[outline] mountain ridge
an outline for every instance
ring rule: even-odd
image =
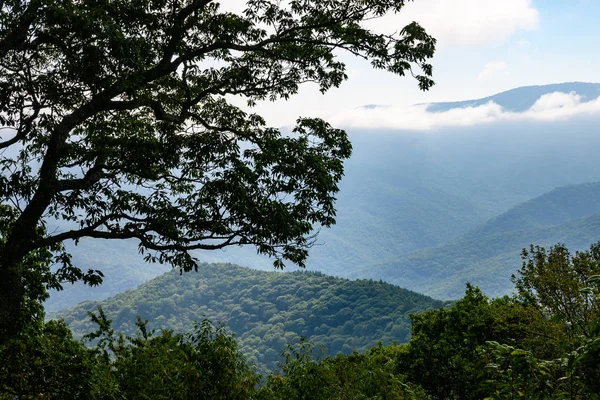
[[[505,111],[520,112],[528,110],[543,95],[554,92],[570,93],[574,92],[581,96],[584,101],[590,101],[600,96],[600,83],[590,82],[565,82],[542,85],[538,85],[522,86],[497,93],[493,95],[477,99],[457,101],[427,103],[427,112],[444,112],[452,109],[481,106],[492,101],[501,106]]]
[[[592,215],[600,210],[600,182],[591,182],[587,183],[567,185],[556,188],[537,197],[519,204],[506,212],[489,220],[484,224],[468,232],[465,236],[473,238],[514,230],[519,223],[521,227],[517,230],[529,228],[548,227],[561,224],[568,221]],[[561,202],[566,202],[570,205],[566,208],[556,204],[557,200]],[[577,195],[573,197],[573,191],[577,191]]]
[[[588,82],[575,81],[571,82],[566,82],[537,85],[529,85],[513,88],[484,97],[475,99],[422,103],[417,103],[413,106],[425,106],[427,111],[432,113],[443,112],[453,109],[471,107],[476,107],[484,105],[491,101],[499,105],[507,111],[518,112],[522,112],[527,110],[543,95],[554,92],[570,93],[574,92],[583,97],[583,101],[590,101],[600,96],[600,82]],[[388,104],[368,104],[357,107],[359,109],[372,109],[387,108],[392,107]]]
[[[492,296],[502,295],[508,292],[512,286],[509,280],[510,275],[520,267],[520,254],[522,249],[531,245],[549,246],[560,242],[575,250],[583,250],[600,238],[600,182],[577,184],[558,188],[512,208],[500,216],[493,218],[481,226],[450,242],[434,247],[415,251],[394,260],[381,261],[364,267],[376,278],[385,276],[387,281],[435,297],[445,299],[456,298],[461,295],[465,282],[470,282],[480,287]],[[540,210],[549,210],[550,220],[547,215],[539,215]],[[523,214],[524,210],[536,211],[538,214]],[[574,198],[583,201],[563,203]],[[562,201],[562,210],[559,206]]]

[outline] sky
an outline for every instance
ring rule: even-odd
[[[368,63],[347,55],[341,56],[347,65],[349,80],[323,95],[314,85],[304,85],[298,94],[287,101],[267,102],[259,104],[253,111],[263,115],[269,124],[275,126],[290,126],[299,117],[320,117],[348,126],[355,126],[358,118],[371,122],[382,118],[375,109],[372,114],[356,108],[370,104],[385,105],[410,120],[411,113],[419,109],[410,106],[417,103],[464,100],[485,97],[502,91],[521,86],[575,81],[600,82],[600,0],[416,0],[407,5],[400,14],[387,16],[375,22],[372,29],[392,32],[414,20],[420,23],[438,40],[437,52],[433,59],[435,87],[427,92],[420,92],[415,81],[372,69]],[[572,110],[580,105],[576,96],[560,99],[573,109],[567,114],[588,113],[592,110]],[[475,110],[480,114],[510,117],[492,106],[484,110]],[[416,121],[415,126],[436,126],[439,122],[424,123],[422,114]],[[241,0],[222,0],[232,6]],[[388,125],[398,126],[397,119]],[[457,116],[445,115],[449,121]],[[555,97],[550,103],[556,105]]]

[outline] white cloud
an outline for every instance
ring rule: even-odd
[[[574,93],[568,93],[554,92],[540,97],[531,108],[523,112],[512,112],[504,110],[501,106],[491,101],[481,106],[454,109],[444,112],[431,113],[426,110],[427,105],[421,105],[409,107],[392,107],[362,108],[350,110],[337,114],[327,119],[332,125],[347,128],[361,128],[407,130],[415,130],[424,131],[446,127],[470,126],[489,123],[525,120],[546,121],[562,120],[577,116],[600,114],[600,97],[588,102],[582,102],[581,97]]]
[[[501,72],[505,72],[508,70],[508,66],[506,62],[500,61],[491,62],[486,64],[483,69],[478,75],[477,80],[485,80]]]
[[[530,109],[531,112],[541,112],[560,109],[573,109],[581,105],[582,98],[574,92],[569,93],[557,92],[553,92],[540,97]]]
[[[496,41],[507,37],[519,30],[535,30],[539,24],[539,13],[530,0],[417,0],[414,2],[408,3],[403,11],[397,15],[389,15],[383,18],[369,22],[368,27],[389,33],[397,31],[411,21],[416,21],[423,25],[442,45],[452,44],[480,45]]]
[[[519,30],[532,30],[537,28],[539,23],[539,15],[531,0],[417,0],[408,3],[398,15],[389,15],[383,18],[366,22],[365,25],[375,30],[387,33],[398,31],[408,23],[415,21],[419,22],[442,44],[460,44],[479,45],[505,38]],[[221,9],[237,13],[241,13],[246,7],[246,0],[221,0]],[[286,0],[281,3],[286,5]]]

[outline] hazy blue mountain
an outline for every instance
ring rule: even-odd
[[[353,156],[346,164],[346,174],[339,187],[337,226],[321,231],[316,245],[312,249],[308,265],[310,270],[318,270],[334,275],[387,279],[385,275],[365,267],[381,261],[401,258],[419,250],[440,246],[454,240],[515,206],[564,185],[600,181],[600,165],[597,161],[600,137],[597,133],[597,118],[579,117],[567,120],[550,122],[522,121],[485,124],[471,127],[447,128],[425,132],[354,130],[349,132],[354,148]],[[73,305],[83,300],[105,298],[127,288],[132,288],[170,267],[147,265],[138,254],[135,243],[83,241],[73,252],[74,260],[82,267],[100,269],[106,274],[106,283],[100,287],[90,289],[77,285],[67,287],[64,293],[53,294],[48,303],[51,310]],[[229,262],[261,269],[272,269],[270,261],[257,255],[253,248],[232,248],[225,251],[196,253],[202,262]],[[535,91],[536,96],[562,89],[590,96],[599,88],[598,84],[566,84],[516,89],[515,93]],[[520,247],[527,246],[533,239],[524,237]],[[515,107],[522,96],[514,95]]]
[[[466,236],[470,238],[477,238],[501,233],[554,226],[600,212],[600,182],[578,184],[560,187],[533,199],[520,204],[499,216],[472,230]]]
[[[430,112],[442,112],[457,108],[476,107],[489,103],[491,101],[501,106],[507,111],[520,112],[527,110],[543,95],[548,93],[557,92],[569,93],[574,92],[581,96],[583,101],[590,101],[600,96],[600,83],[568,82],[548,85],[519,87],[487,97],[479,99],[453,102],[444,102],[430,103],[426,110]]]
[[[225,323],[234,332],[244,351],[252,361],[272,368],[279,359],[280,352],[287,343],[296,343],[302,335],[318,345],[326,346],[330,354],[364,350],[373,346],[379,341],[386,343],[393,341],[406,342],[410,334],[409,314],[442,306],[442,302],[386,283],[365,280],[351,281],[321,274],[304,272],[284,273],[260,271],[224,264],[200,264],[198,273],[179,274],[174,271],[158,277],[138,287],[101,302],[85,302],[55,315],[66,320],[78,336],[94,330],[86,312],[96,310],[100,304],[117,330],[132,335],[136,333],[136,315],[149,320],[148,329],[171,329],[190,332],[195,322],[204,318]]]
[[[342,183],[339,201],[338,225],[321,233],[320,241],[324,245],[313,248],[310,266],[326,272],[344,276],[360,267],[362,277],[371,277],[368,271],[362,268],[376,260],[386,259],[450,241],[519,204],[561,186],[600,180],[600,163],[597,163],[595,154],[600,146],[600,136],[596,132],[596,121],[583,119],[550,123],[508,123],[435,132],[421,133],[355,132],[352,137],[356,152],[347,167],[347,174]]]
[[[396,259],[376,263],[349,275],[360,276],[368,274],[416,291],[440,298],[458,298],[463,294],[465,282],[470,282],[479,286],[490,296],[506,294],[512,287],[509,278],[521,265],[520,251],[531,244],[549,247],[559,242],[566,244],[571,250],[584,250],[592,243],[600,240],[600,183],[567,186],[554,190],[537,198],[519,205],[459,238],[443,245],[428,249],[420,250]]]
[[[169,270],[169,266],[157,264],[151,264],[144,262],[143,257],[139,255],[136,242],[132,240],[114,240],[110,241],[91,239],[82,239],[77,247],[67,243],[67,249],[72,253],[74,264],[85,270],[90,269],[97,269],[102,271],[105,275],[103,284],[96,287],[89,287],[79,283],[74,285],[66,284],[63,291],[58,292],[52,291],[50,297],[46,303],[46,311],[54,311],[64,308],[70,307],[84,300],[98,300],[107,298],[123,291],[137,286]]]

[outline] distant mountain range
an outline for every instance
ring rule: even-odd
[[[533,199],[522,203],[497,217],[491,219],[484,224],[468,232],[465,236],[474,239],[492,235],[517,231],[552,227],[571,222],[578,219],[585,218],[600,212],[600,182],[569,185],[557,188]]]
[[[571,83],[561,83],[548,85],[520,87],[480,99],[463,101],[449,102],[440,102],[428,104],[427,111],[432,112],[442,112],[457,108],[474,107],[480,106],[488,103],[492,101],[508,111],[517,112],[522,112],[530,109],[539,98],[544,95],[549,93],[556,92],[569,93],[573,92],[582,97],[582,101],[589,101],[595,99],[600,96],[600,83],[569,82]]]
[[[556,200],[556,196],[571,196],[562,190],[552,194],[555,188],[600,181],[600,164],[597,160],[600,139],[597,117],[587,116],[552,122],[516,121],[457,128],[443,128],[427,132],[356,130],[348,132],[354,148],[353,157],[345,163],[346,171],[338,198],[338,225],[320,232],[317,245],[312,248],[308,268],[339,276],[384,279],[443,299],[461,296],[466,280],[480,284],[493,295],[508,291],[508,278],[521,264],[513,252],[534,243],[547,245],[557,241],[571,242],[578,247],[588,245],[597,238],[592,214],[600,210],[588,197],[595,189],[579,189],[586,199],[583,205],[577,198]],[[47,304],[48,311],[68,307],[87,299],[102,299],[138,285],[167,270],[169,266],[146,264],[137,253],[136,242],[104,242],[97,240],[82,240],[77,247],[68,244],[75,262],[82,267],[102,270],[106,276],[105,283],[97,288],[86,288],[80,285],[66,287],[64,292],[53,293]],[[566,83],[555,85],[519,88],[484,99],[461,102],[432,104],[433,111],[443,111],[443,107],[462,107],[492,100],[510,110],[521,110],[533,104],[541,95],[558,91],[575,92],[587,100],[599,95],[600,83]],[[260,269],[272,269],[271,262],[260,256],[251,248],[232,248],[225,251],[195,253],[203,262],[229,262]],[[490,240],[495,235],[505,235],[502,240]],[[520,230],[512,229],[520,224],[528,227]]]
[[[541,96],[554,92],[567,93],[575,93],[580,96],[583,102],[594,100],[600,96],[600,83],[576,82],[528,86],[516,88],[478,99],[444,102],[438,102],[415,104],[419,106],[426,106],[426,110],[433,113],[451,111],[449,110],[471,107],[477,107],[485,105],[492,102],[501,106],[504,110],[512,112],[522,112],[531,108]],[[366,109],[388,108],[390,105],[376,104],[367,104],[359,108]]]
[[[138,287],[101,302],[85,302],[73,308],[59,312],[53,316],[64,318],[78,337],[94,329],[87,314],[101,305],[109,318],[113,320],[113,328],[130,335],[136,335],[136,315],[149,320],[148,329],[171,329],[188,332],[192,330],[194,322],[207,318],[215,322],[223,322],[232,330],[250,361],[272,369],[280,358],[280,352],[286,344],[298,342],[302,335],[318,346],[325,346],[329,354],[366,350],[381,341],[386,344],[393,341],[406,342],[410,334],[409,314],[443,306],[442,302],[386,283],[366,280],[350,281],[318,273],[300,272],[291,273],[258,271],[227,264],[201,264],[198,271],[181,276],[174,271],[160,276]]]

